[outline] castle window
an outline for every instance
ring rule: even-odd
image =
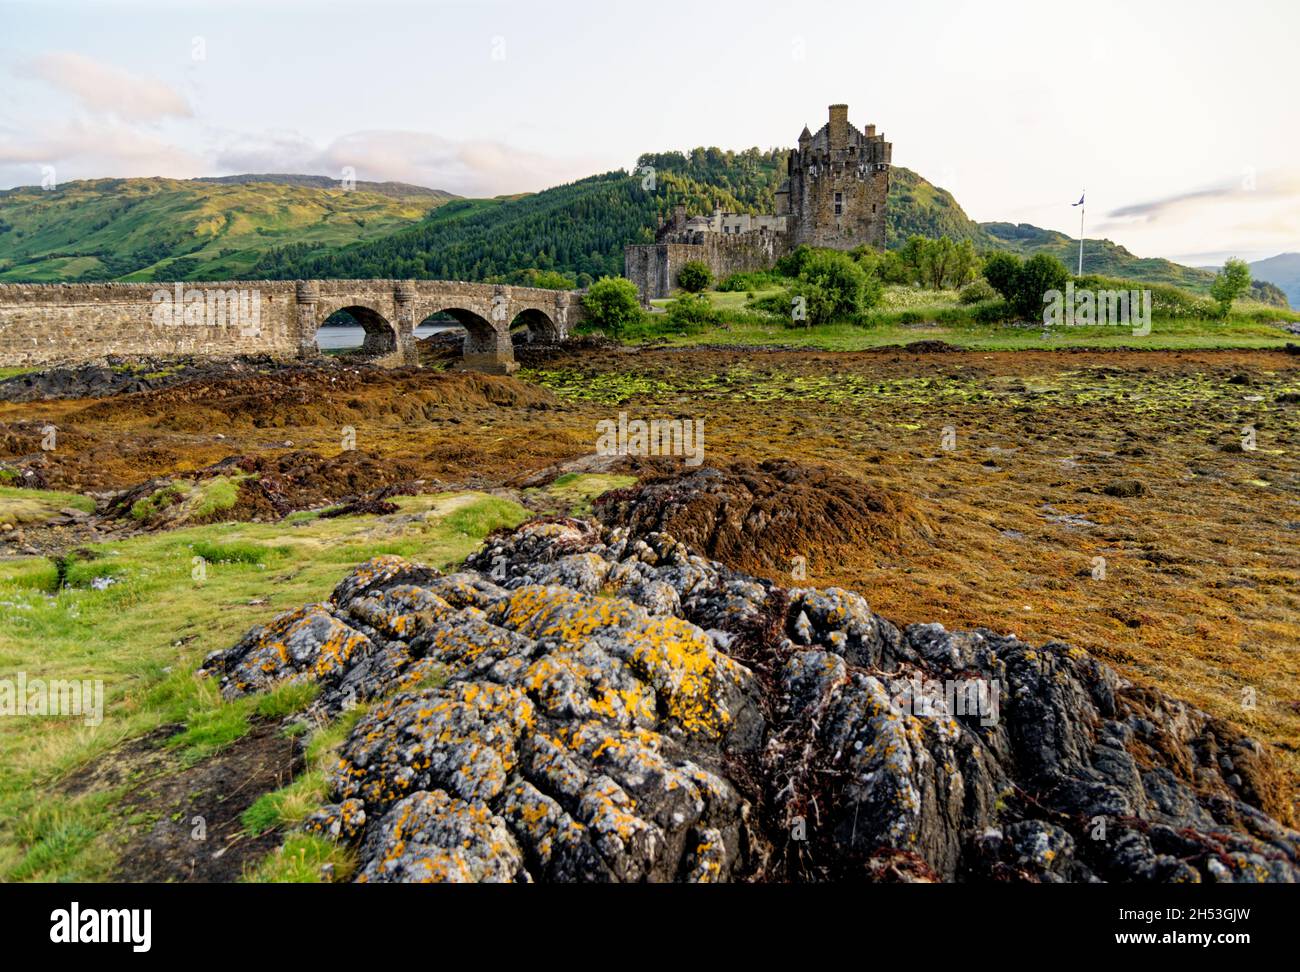
[[[834,195],[834,214],[839,217],[843,212],[843,196],[842,192],[836,192]]]

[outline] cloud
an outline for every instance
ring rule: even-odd
[[[586,176],[608,166],[593,158],[559,158],[488,140],[457,141],[427,132],[399,130],[365,130],[343,134],[323,144],[293,130],[245,131],[204,126],[183,94],[163,81],[147,78],[74,52],[51,51],[26,61],[15,73],[75,98],[83,111],[52,123],[49,113],[34,115],[18,129],[0,129],[0,184],[18,185],[39,182],[42,166],[55,165],[59,181],[110,176],[191,176],[254,173],[304,173],[342,178],[345,173],[361,181],[401,181],[471,196],[489,196],[538,190]]]
[[[1168,217],[1182,217],[1203,210],[1207,204],[1251,204],[1265,200],[1287,199],[1300,196],[1300,173],[1290,172],[1259,176],[1247,169],[1239,180],[1186,191],[1158,199],[1126,205],[1107,213],[1107,217],[1118,222],[1105,225],[1123,225],[1123,221],[1155,222]]]
[[[208,165],[201,157],[162,138],[109,119],[91,120],[81,119],[31,134],[0,130],[0,184],[9,185],[35,184],[42,179],[41,166],[54,166],[59,183],[81,178],[141,176],[162,176],[180,178],[206,174]]]
[[[29,61],[18,71],[22,75],[40,80],[76,98],[90,111],[114,115],[126,121],[145,122],[171,117],[191,117],[193,113],[188,101],[180,92],[162,81],[136,76],[123,69],[71,52],[48,52]]]
[[[289,172],[323,174],[341,178],[346,168],[360,181],[401,181],[470,196],[488,196],[537,190],[590,175],[598,169],[596,161],[589,158],[557,158],[486,140],[456,141],[429,133],[393,130],[373,130],[345,134],[319,148],[301,135],[288,132],[271,132],[260,136],[230,135],[213,160],[218,171],[232,173],[255,172]]]

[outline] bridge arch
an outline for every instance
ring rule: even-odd
[[[462,346],[462,366],[472,369],[500,373],[513,371],[515,366],[506,324],[491,319],[495,309],[486,307],[475,309],[469,301],[452,301],[430,302],[423,307],[418,323],[422,323],[437,315],[444,315],[451,318],[464,329],[465,334]]]
[[[562,340],[563,336],[562,330],[550,314],[541,308],[528,307],[519,311],[512,321],[510,326],[512,331],[521,326],[527,328],[529,343],[557,343]]]
[[[345,322],[350,318],[363,328],[365,333],[362,345],[355,352],[369,357],[391,354],[398,349],[398,330],[379,309],[364,303],[349,303],[324,313],[318,320],[313,338],[319,348],[319,330],[328,324]]]

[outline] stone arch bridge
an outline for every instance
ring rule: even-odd
[[[102,360],[105,356],[188,355],[219,357],[261,353],[284,358],[317,356],[316,332],[329,317],[346,310],[367,332],[362,351],[380,365],[418,365],[415,327],[436,314],[452,318],[464,328],[463,367],[504,374],[516,369],[510,330],[526,325],[531,340],[563,341],[584,317],[579,292],[451,281],[316,280],[178,283],[0,284],[0,366],[67,364]]]

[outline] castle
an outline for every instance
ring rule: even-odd
[[[717,280],[733,273],[769,269],[779,257],[800,244],[845,250],[864,244],[882,248],[885,244],[885,221],[892,145],[869,124],[861,131],[849,122],[847,104],[830,105],[828,122],[814,135],[805,127],[787,161],[787,175],[776,192],[777,212],[768,216],[715,211],[712,216],[687,217],[684,205],[677,205],[668,221],[661,220],[654,244],[633,244],[625,248],[625,276],[637,285],[643,301],[668,296],[676,285],[676,275],[687,261],[698,260],[708,264]]]

